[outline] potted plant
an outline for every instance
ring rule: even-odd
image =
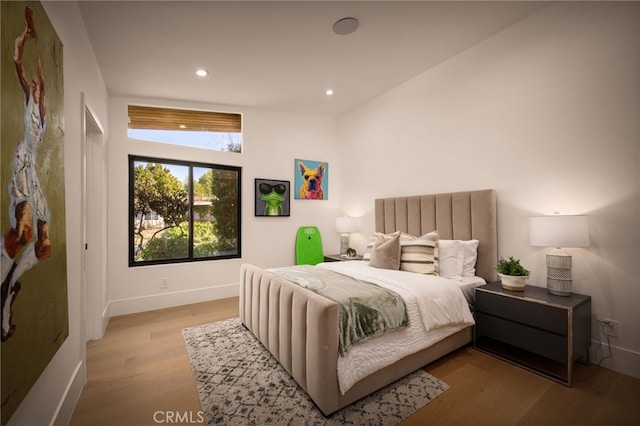
[[[356,250],[352,248],[347,248],[346,253],[346,257],[349,258],[353,258],[357,256]]]
[[[501,279],[502,287],[507,290],[516,291],[524,291],[526,281],[531,273],[521,265],[519,259],[514,259],[511,255],[507,260],[501,257],[497,265],[496,269]]]

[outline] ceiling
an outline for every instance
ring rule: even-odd
[[[100,68],[110,95],[170,99],[259,108],[276,111],[336,115],[355,107],[469,48],[546,6],[544,2],[473,2],[289,1],[280,2],[248,1],[79,1],[79,6]],[[333,22],[348,16],[357,18],[361,26],[351,35],[338,35],[332,32]],[[196,67],[210,71],[205,78],[195,76]],[[331,97],[324,94],[328,87],[336,91]]]

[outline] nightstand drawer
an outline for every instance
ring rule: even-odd
[[[482,291],[476,291],[476,312],[482,312],[508,320],[549,331],[566,336],[568,333],[568,322],[567,311],[564,309],[526,301]]]
[[[572,294],[568,297],[552,295],[544,288],[527,285],[522,293],[505,290],[498,281],[476,288],[474,347],[479,350],[520,366],[571,387],[573,378],[573,363],[579,356],[585,356],[588,362],[588,350],[590,342],[590,328],[591,296]]]
[[[489,338],[497,340],[507,344],[556,361],[564,364],[568,363],[568,349],[566,337],[550,333],[518,323],[507,320],[480,312],[476,312],[476,337],[479,342],[484,338]]]

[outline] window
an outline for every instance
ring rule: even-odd
[[[237,258],[241,257],[240,214],[241,167],[217,165],[134,156],[129,157],[129,265],[134,266],[217,259]]]
[[[136,139],[222,151],[241,152],[242,146],[242,125],[241,114],[149,107],[128,105],[128,137]]]

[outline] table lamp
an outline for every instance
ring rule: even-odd
[[[547,289],[552,294],[562,296],[570,296],[572,289],[572,256],[562,248],[589,247],[588,216],[562,215],[551,215],[553,216],[529,217],[530,242],[531,246],[557,247],[546,255],[547,275]]]
[[[357,218],[344,216],[336,218],[336,226],[337,232],[341,234],[340,237],[340,254],[346,254],[346,252],[349,247],[349,234],[358,230]]]

